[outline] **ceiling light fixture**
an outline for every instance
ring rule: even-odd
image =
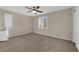
[[[36,11],[32,11],[32,14],[33,12],[36,16],[37,12]]]
[[[36,11],[32,11],[32,13],[36,13]]]
[[[35,14],[36,15],[38,13],[43,13],[43,11],[39,10],[40,6],[32,6],[32,8],[26,6],[25,8],[30,9],[32,11],[27,11],[27,13],[31,12]]]

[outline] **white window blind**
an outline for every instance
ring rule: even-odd
[[[13,15],[9,14],[5,14],[4,16],[5,24],[6,29],[8,29],[8,30],[12,28],[12,23]]]
[[[47,29],[48,25],[48,17],[46,16],[42,16],[40,17],[39,17],[38,21],[39,19],[38,24],[39,29]]]

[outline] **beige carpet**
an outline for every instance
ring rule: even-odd
[[[9,40],[5,42],[0,42],[0,51],[7,52],[77,52],[77,50],[74,43],[73,42],[61,39],[51,37],[39,35],[37,34],[32,33],[30,34],[24,35],[11,38],[9,38]]]

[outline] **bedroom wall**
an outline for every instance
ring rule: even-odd
[[[72,41],[73,33],[73,24],[72,26],[73,22],[73,21],[72,17],[73,19],[72,13],[72,9],[71,8],[69,9],[63,10],[55,12],[53,12],[46,14],[48,17],[48,28],[44,30],[42,30],[38,29],[38,17],[40,16],[35,17],[31,17],[24,15],[19,14],[14,12],[7,11],[0,9],[0,30],[1,30],[3,26],[4,18],[3,18],[5,13],[8,13],[13,15],[13,27],[11,31],[10,32],[10,37],[13,36],[21,35],[33,32],[36,33],[49,36],[54,37],[55,37],[63,39]]]
[[[73,38],[77,48],[79,51],[79,6],[77,6],[73,8]]]
[[[10,37],[18,35],[22,35],[25,34],[33,32],[32,31],[32,21],[31,17],[24,15],[19,14],[14,12],[7,11],[0,9],[0,26],[1,26],[0,29],[3,29],[1,27],[3,27],[2,24],[3,26],[4,18],[4,14],[6,13],[14,15],[13,16],[13,25],[12,30],[10,30],[9,34],[10,32]]]
[[[38,27],[38,19],[39,15],[38,17],[34,17],[33,20],[33,30],[34,32],[39,34],[46,35],[59,38],[72,41],[73,39],[72,40],[73,34],[73,21],[72,17],[73,19],[72,10],[71,8],[69,9],[63,10],[55,12],[50,13],[45,15],[49,16],[48,17],[48,28],[44,30],[40,30]]]
[[[1,11],[0,12],[0,31],[4,30],[3,29],[3,25],[4,27],[3,23],[4,25],[3,16],[3,15]]]

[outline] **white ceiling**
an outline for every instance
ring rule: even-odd
[[[14,12],[22,14],[29,16],[36,16],[36,15],[32,13],[28,13],[26,12],[30,10],[28,9],[26,9],[25,6],[0,6],[0,9],[2,9]],[[42,6],[38,9],[41,10],[45,13],[42,13],[43,14],[53,12],[65,9],[71,8],[71,6]],[[41,13],[37,13],[37,15],[40,15]],[[30,7],[30,6],[29,5],[29,7]]]

